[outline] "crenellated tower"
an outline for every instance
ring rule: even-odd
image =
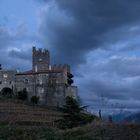
[[[40,49],[36,49],[36,47],[33,47],[32,54],[32,70],[36,72],[40,71],[49,70],[50,60],[50,55],[48,50],[39,48]]]

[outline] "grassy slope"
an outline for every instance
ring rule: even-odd
[[[109,124],[98,121],[96,121],[91,124],[70,130],[64,130],[64,131],[56,129],[57,128],[52,127],[53,123],[53,121],[61,117],[61,113],[57,111],[52,109],[29,105],[23,102],[18,100],[14,100],[0,99],[0,140],[139,140],[140,138],[140,125],[128,124],[123,125],[119,124]]]
[[[1,126],[0,129],[0,140],[139,140],[140,138],[140,126],[136,125],[91,125],[93,126],[89,126],[78,128],[74,128],[76,129],[62,131],[57,129],[38,128],[28,129],[13,128],[6,126]]]
[[[20,125],[27,126],[50,126],[48,127],[52,126],[54,121],[61,117],[61,113],[58,111],[53,109],[40,107],[38,106],[30,105],[25,102],[19,100],[11,99],[0,99],[0,124],[5,124],[15,126],[22,126]]]

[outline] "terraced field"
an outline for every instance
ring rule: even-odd
[[[20,101],[21,100],[11,99],[0,99],[0,124],[10,125],[17,126],[33,126],[31,127],[40,126],[49,127],[54,126],[54,121],[60,118],[62,114],[58,111],[56,109],[52,109],[38,106],[34,105],[31,105],[26,102]]]

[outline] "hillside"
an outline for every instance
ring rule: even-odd
[[[116,114],[112,115],[113,121],[114,122],[122,122],[124,119],[133,114],[132,112],[127,111],[123,111],[123,112]]]
[[[139,140],[140,138],[140,125],[136,124],[113,124],[102,121],[98,119],[95,120],[90,124],[75,128],[71,129],[63,130],[57,129],[59,128],[54,127],[54,121],[61,117],[62,114],[56,109],[54,108],[47,108],[30,104],[29,103],[14,99],[6,99],[0,98],[0,140],[86,140]]]
[[[0,126],[0,139],[3,140],[140,140],[140,125],[128,124],[108,124],[93,122],[94,123],[85,126],[71,129],[66,130],[62,130],[51,128],[43,128],[39,127],[27,129],[20,128],[20,127]]]
[[[137,113],[133,114],[123,119],[122,122],[126,122],[129,123],[127,122],[132,123],[140,123],[140,113]]]
[[[31,127],[40,126],[48,127],[53,126],[54,121],[60,118],[61,117],[61,113],[55,109],[52,109],[38,106],[30,104],[26,102],[20,100],[12,99],[6,99],[0,98],[0,124],[10,125],[15,126],[33,126]]]

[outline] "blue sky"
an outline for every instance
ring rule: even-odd
[[[139,101],[140,99],[140,43],[139,39],[140,37],[140,2],[136,0],[119,0],[115,1],[109,0],[106,1],[102,0],[73,0],[69,1],[63,0],[0,0],[0,60],[4,68],[19,68],[22,70],[26,70],[31,68],[31,52],[32,46],[42,47],[50,50],[51,54],[52,63],[60,63],[64,64],[67,63],[71,65],[75,78],[75,84],[78,85],[79,95],[83,103],[90,106],[91,111],[97,112],[100,109],[110,113],[119,112],[119,110],[139,111],[140,105]]]
[[[13,1],[7,0],[1,0],[0,3],[0,18],[2,23],[1,24],[5,26],[7,25],[8,26],[11,28],[14,28],[20,24],[24,23],[25,24],[29,27],[30,30],[36,30],[37,22],[38,6],[40,6],[36,4],[31,0],[11,0]]]

